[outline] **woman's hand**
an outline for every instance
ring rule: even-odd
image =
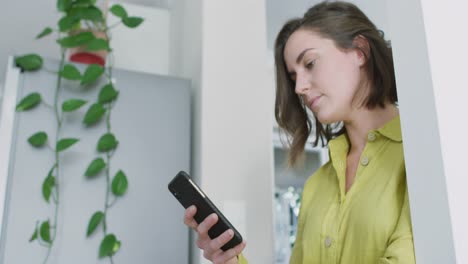
[[[198,233],[197,246],[203,250],[203,256],[215,264],[238,264],[237,255],[239,255],[245,247],[245,241],[233,248],[222,252],[221,247],[232,239],[234,235],[233,230],[227,230],[215,239],[211,239],[208,235],[208,231],[218,220],[218,216],[214,213],[205,218],[203,222],[198,225],[194,218],[193,218],[197,210],[194,204],[185,210],[184,223]]]

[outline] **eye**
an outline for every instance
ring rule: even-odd
[[[296,80],[296,73],[292,72],[294,73],[290,73],[289,76],[290,80],[291,78],[291,81],[295,82]]]
[[[306,68],[310,70],[311,69],[312,69],[315,64],[315,60],[313,60],[311,61],[306,64]]]

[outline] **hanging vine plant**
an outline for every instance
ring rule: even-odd
[[[35,148],[46,148],[52,152],[55,158],[43,181],[41,188],[44,201],[54,207],[54,214],[48,218],[37,221],[29,241],[36,241],[47,249],[47,253],[43,263],[47,263],[57,236],[58,228],[59,204],[61,200],[62,169],[61,154],[79,142],[79,138],[62,136],[64,116],[68,113],[76,111],[84,107],[89,102],[80,98],[61,98],[62,83],[64,79],[69,81],[76,82],[77,86],[86,86],[94,84],[99,80],[106,83],[101,89],[95,102],[89,106],[83,118],[83,124],[90,129],[97,123],[106,122],[106,131],[99,139],[96,145],[97,157],[94,157],[84,172],[84,176],[89,179],[95,178],[104,173],[106,183],[105,204],[90,217],[85,233],[88,238],[97,232],[98,227],[102,226],[103,235],[98,252],[98,258],[108,258],[113,264],[113,256],[118,252],[122,243],[114,233],[109,232],[108,223],[108,212],[117,199],[126,193],[128,186],[128,178],[121,168],[111,176],[111,159],[119,144],[117,137],[113,133],[111,123],[111,114],[119,94],[113,83],[112,64],[111,34],[110,30],[120,24],[133,28],[138,27],[144,20],[139,17],[130,17],[122,6],[117,4],[112,6],[108,11],[120,19],[119,23],[107,26],[107,18],[96,5],[96,0],[57,0],[57,8],[63,15],[58,22],[56,29],[47,27],[35,38],[39,39],[56,32],[58,36],[56,42],[61,46],[59,69],[55,72],[57,76],[53,105],[45,101],[39,92],[30,93],[20,100],[16,107],[16,111],[21,112],[32,110],[41,103],[53,108],[56,122],[54,133],[41,130],[28,137],[29,144]],[[72,63],[67,62],[66,55],[72,53],[76,51],[94,53],[100,55],[105,54],[104,61],[106,65],[99,60],[87,66],[83,73]],[[40,70],[43,66],[43,58],[37,54],[28,54],[15,57],[15,63],[23,71],[33,71]],[[47,131],[54,128],[42,128]],[[53,145],[49,144],[53,137]]]

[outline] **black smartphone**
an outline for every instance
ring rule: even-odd
[[[182,205],[187,208],[194,204],[197,208],[197,211],[194,218],[199,225],[207,216],[213,213],[218,214],[218,221],[208,232],[209,238],[214,239],[230,228],[234,231],[234,235],[232,239],[220,248],[224,251],[234,247],[242,242],[242,236],[211,201],[201,189],[191,178],[186,172],[180,171],[168,185],[169,190]]]

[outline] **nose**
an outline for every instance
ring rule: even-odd
[[[305,95],[306,93],[310,88],[310,83],[304,75],[305,74],[301,74],[297,73],[296,78],[295,89],[295,93],[299,95]]]

